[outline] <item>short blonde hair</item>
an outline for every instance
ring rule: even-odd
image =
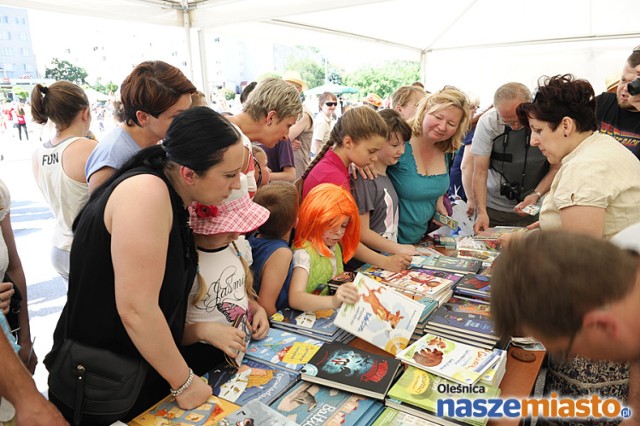
[[[450,107],[455,107],[462,111],[462,117],[454,135],[450,138],[444,141],[436,142],[436,146],[446,153],[454,153],[461,145],[462,139],[468,129],[471,116],[470,102],[465,93],[454,87],[448,86],[438,92],[428,95],[419,102],[414,119],[409,123],[412,129],[412,136],[420,136],[422,133],[422,127],[426,114],[433,112],[437,112]]]
[[[270,111],[276,111],[278,121],[282,120],[289,117],[298,117],[302,112],[302,105],[298,91],[290,84],[279,78],[267,78],[258,83],[255,88],[250,94],[243,106],[243,111],[250,115],[256,121],[267,116]]]

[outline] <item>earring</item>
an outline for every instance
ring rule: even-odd
[[[271,119],[268,123],[269,126],[272,125],[272,121]]]

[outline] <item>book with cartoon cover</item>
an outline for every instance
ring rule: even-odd
[[[298,381],[298,375],[287,371],[269,366],[246,358],[240,367],[236,368],[225,364],[220,365],[207,373],[208,384],[212,386],[212,394],[239,405],[243,405],[252,400],[258,400],[268,405],[280,396]]]
[[[437,409],[437,401],[444,398],[449,399],[468,399],[473,400],[479,397],[484,398],[497,398],[500,394],[500,389],[496,387],[485,384],[478,384],[478,390],[481,386],[484,392],[472,393],[446,392],[447,388],[452,389],[456,389],[460,386],[455,383],[438,376],[414,367],[409,367],[401,376],[388,393],[389,398],[395,399],[414,406],[421,408],[430,412],[435,413]],[[477,426],[483,426],[488,422],[488,418],[462,418],[454,420]]]
[[[499,355],[489,350],[479,348],[434,335],[429,333],[425,335],[401,352],[395,356],[404,362],[429,372],[461,384],[469,385],[474,384],[483,377],[485,373],[498,359]]]
[[[301,425],[330,425],[353,426],[359,425],[359,419],[368,409],[377,404],[375,400],[354,394],[304,381],[299,383],[270,406],[290,420]]]
[[[219,426],[255,425],[284,426],[296,426],[297,424],[289,420],[272,408],[259,401],[255,400],[243,406],[233,413],[220,420]]]
[[[337,310],[330,309],[313,312],[307,311],[301,311],[289,308],[285,308],[276,312],[271,316],[270,321],[272,327],[280,328],[284,330],[299,330],[297,329],[309,330],[315,333],[331,336],[336,334],[338,327],[332,324],[337,314]]]
[[[153,406],[129,422],[129,426],[153,426],[173,424],[178,424],[186,426],[190,425],[211,426],[218,425],[219,420],[240,408],[239,405],[224,400],[213,395],[202,405],[192,410],[184,410],[179,407],[174,397],[169,395]]]
[[[468,334],[488,338],[495,341],[499,340],[499,336],[495,332],[494,325],[490,315],[490,305],[486,303],[478,302],[474,300],[458,297],[452,297],[446,302],[432,313],[428,320],[428,325],[435,327],[444,329],[461,334]]]
[[[393,357],[373,354],[341,343],[325,343],[304,367],[301,371],[302,380],[320,384],[363,395],[378,399],[383,399],[392,383],[402,363]]]
[[[355,286],[358,292],[358,301],[354,304],[343,304],[339,310],[334,323],[339,327],[388,352],[394,354],[406,347],[424,309],[422,304],[358,272],[354,282]]]
[[[273,328],[269,329],[268,336],[261,340],[254,340],[248,345],[247,350],[246,357],[250,359],[292,372],[297,373],[311,358],[322,344],[323,342],[313,338]]]

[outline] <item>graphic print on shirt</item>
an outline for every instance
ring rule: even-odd
[[[207,284],[207,290],[204,298],[195,305],[196,309],[202,310],[214,315],[223,315],[227,322],[234,323],[237,318],[246,313],[247,298],[245,288],[245,282],[244,271],[233,264],[222,269],[219,276],[215,277],[214,281]]]
[[[392,241],[397,241],[398,225],[398,219],[397,210],[394,209],[394,203],[392,198],[387,189],[388,188],[384,188],[384,201],[386,208],[386,216],[384,221],[385,229],[382,235],[385,238]]]

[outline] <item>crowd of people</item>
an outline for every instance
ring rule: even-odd
[[[595,94],[590,83],[567,74],[541,78],[534,93],[518,82],[507,82],[496,90],[492,107],[478,116],[478,100],[452,85],[429,94],[416,85],[401,86],[392,96],[391,108],[366,105],[351,107],[336,118],[337,96],[331,93],[320,94],[317,114],[303,107],[300,94],[307,86],[296,71],[249,85],[242,95],[242,111],[236,115],[216,113],[180,70],[162,61],[143,61],[125,78],[120,88],[123,121],[98,142],[88,136],[92,115],[88,99],[80,86],[62,81],[47,86],[36,85],[31,95],[31,115],[37,124],[53,123],[55,134],[33,153],[35,181],[56,218],[51,261],[68,286],[67,300],[55,330],[53,347],[43,361],[49,372],[49,403],[38,393],[29,375],[38,360],[31,347],[25,279],[11,229],[9,190],[0,185],[0,222],[2,226],[0,305],[8,321],[15,292],[22,294],[19,314],[0,345],[7,367],[0,372],[0,392],[16,406],[19,424],[101,424],[130,419],[171,392],[182,409],[191,409],[205,402],[212,390],[196,377],[246,350],[247,341],[267,336],[270,315],[283,308],[317,311],[356,301],[356,288],[348,282],[331,295],[323,284],[340,273],[366,262],[394,272],[407,268],[419,242],[438,224],[433,214],[451,215],[450,197],[465,196],[477,232],[500,224],[542,229],[527,237],[503,242],[506,248],[496,264],[493,305],[498,329],[509,335],[527,334],[541,338],[551,352],[548,387],[570,398],[594,392],[636,405],[633,391],[640,381],[624,362],[637,359],[638,350],[601,351],[588,346],[598,338],[632,342],[632,319],[625,317],[637,280],[638,258],[615,250],[607,240],[640,221],[640,95],[630,96],[627,84],[640,76],[640,48],[635,48],[625,63],[616,93]],[[112,360],[135,366],[137,386],[118,407],[101,412],[101,403],[112,399],[108,384],[87,382],[87,386],[106,386],[101,398],[86,394],[84,401],[68,397],[79,387],[65,368],[68,358],[79,359],[89,350],[104,360],[102,374],[108,377]],[[576,268],[592,268],[575,277],[540,274],[548,263],[548,270],[572,274]],[[605,268],[616,269],[616,289],[609,290]],[[573,308],[571,295],[584,294],[590,301]],[[546,300],[557,288],[563,288],[550,311]],[[526,213],[534,204],[541,208],[539,215]],[[612,325],[597,329],[607,315]],[[533,292],[541,299],[532,304]]]

